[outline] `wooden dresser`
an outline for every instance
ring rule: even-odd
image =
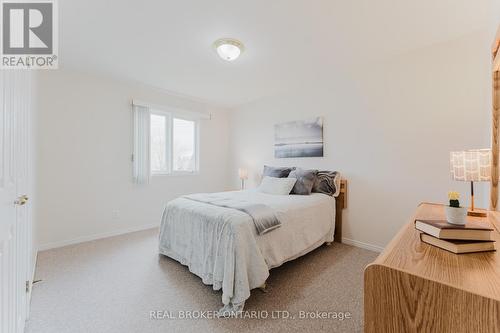
[[[500,332],[500,212],[489,212],[487,219],[492,223],[495,229],[496,246],[499,251],[457,255],[421,242],[418,231],[413,227],[415,218],[428,219],[444,219],[444,206],[435,204],[421,204],[417,209],[414,217],[404,226],[376,260],[365,269],[364,278],[364,312],[365,332]]]

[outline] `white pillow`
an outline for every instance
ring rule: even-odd
[[[289,194],[294,186],[297,179],[295,178],[277,178],[273,177],[265,176],[262,181],[258,189],[261,192],[270,194],[283,195],[289,195]]]

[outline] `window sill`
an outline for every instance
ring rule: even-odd
[[[193,176],[197,176],[200,174],[199,171],[194,171],[196,172],[180,172],[162,173],[154,173],[153,172],[152,177],[160,176],[161,177],[176,177]]]

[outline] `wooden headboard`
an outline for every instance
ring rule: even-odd
[[[342,241],[342,213],[343,209],[347,207],[347,180],[343,179],[342,178],[341,182],[339,195],[336,198],[336,211],[335,226],[335,230],[334,241],[341,243]]]

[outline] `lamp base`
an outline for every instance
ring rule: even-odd
[[[486,217],[487,215],[488,214],[484,211],[473,210],[469,210],[467,213],[468,216],[479,217]]]

